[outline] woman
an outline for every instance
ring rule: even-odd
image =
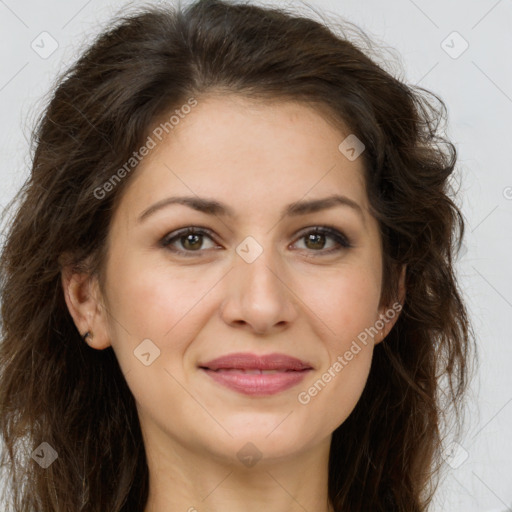
[[[468,380],[472,331],[454,273],[453,258],[465,230],[462,216],[449,195],[449,179],[457,160],[454,146],[437,132],[446,110],[428,101],[428,91],[407,86],[386,72],[351,42],[319,22],[283,10],[205,0],[177,10],[149,8],[121,20],[96,40],[62,79],[37,128],[32,173],[23,189],[2,256],[1,422],[14,511],[257,511],[427,511],[441,465],[442,435],[451,411],[458,421]]]

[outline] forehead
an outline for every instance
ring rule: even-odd
[[[135,206],[140,209],[167,196],[181,194],[214,197],[245,214],[251,207],[260,213],[262,208],[281,210],[282,205],[302,199],[314,199],[337,193],[345,195],[367,208],[362,157],[351,161],[339,149],[339,145],[350,133],[335,126],[323,113],[311,106],[289,101],[265,102],[231,95],[197,98],[197,105],[185,115],[180,116],[179,123],[160,140],[154,137],[155,146],[137,167],[123,201],[132,211]],[[172,112],[162,116],[158,122],[163,124],[171,117]]]

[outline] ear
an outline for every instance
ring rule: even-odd
[[[73,271],[71,265],[62,267],[61,274],[61,279],[65,300],[69,311],[79,332],[83,336],[87,331],[92,334],[83,340],[92,348],[100,350],[104,349],[111,345],[107,319],[107,312],[102,299],[97,277],[84,272],[82,273]]]
[[[402,265],[398,286],[398,297],[395,302],[380,309],[379,314],[380,318],[376,323],[377,327],[381,327],[384,324],[379,333],[374,338],[375,342],[373,343],[376,345],[384,340],[389,333],[396,322],[403,307],[406,294],[405,282],[406,270],[406,265]]]

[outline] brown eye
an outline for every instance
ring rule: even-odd
[[[219,246],[215,244],[212,233],[207,228],[187,227],[168,234],[160,241],[160,245],[179,255],[188,256],[193,256],[202,255],[205,249],[219,248]],[[346,236],[335,228],[325,227],[316,227],[304,232],[298,240],[304,242],[305,247],[304,249],[316,256],[326,255],[348,249],[352,247],[351,243]],[[205,240],[210,240],[211,243],[210,247],[204,247]]]
[[[304,246],[314,252],[318,252],[323,254],[335,252],[353,247],[345,235],[339,231],[333,228],[323,227],[317,227],[304,233],[299,240],[304,240]],[[331,243],[331,247],[326,249],[325,247],[329,239],[335,242]]]
[[[194,233],[180,237],[179,240],[183,247],[188,250],[192,250],[199,249],[202,244],[202,235]]]
[[[313,249],[323,249],[325,245],[326,239],[325,241],[326,237],[324,234],[318,233],[312,233],[310,234],[305,236],[306,244],[307,247]]]
[[[209,239],[213,242],[211,235],[206,229],[189,227],[174,232],[167,235],[160,242],[161,246],[173,251],[174,252],[186,255],[186,253],[200,253],[203,248],[205,238]],[[212,244],[213,248],[216,244]]]

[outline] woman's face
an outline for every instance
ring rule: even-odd
[[[361,159],[338,147],[349,134],[339,132],[313,109],[293,103],[258,104],[233,96],[200,100],[163,141],[159,141],[137,168],[112,220],[105,283],[105,310],[87,326],[95,336],[87,342],[99,349],[111,344],[136,401],[145,440],[220,459],[236,461],[247,454],[270,459],[284,457],[328,443],[331,433],[344,421],[356,405],[367,380],[374,344],[381,342],[382,317],[392,306],[379,308],[382,275],[380,238],[377,221],[369,215]],[[394,320],[384,322],[383,335],[388,333]],[[188,198],[180,202],[164,203],[171,198]],[[255,356],[272,355],[264,363]],[[302,366],[289,361],[286,356],[301,361]],[[313,234],[316,227],[330,230]],[[193,226],[197,233],[186,233]]]

